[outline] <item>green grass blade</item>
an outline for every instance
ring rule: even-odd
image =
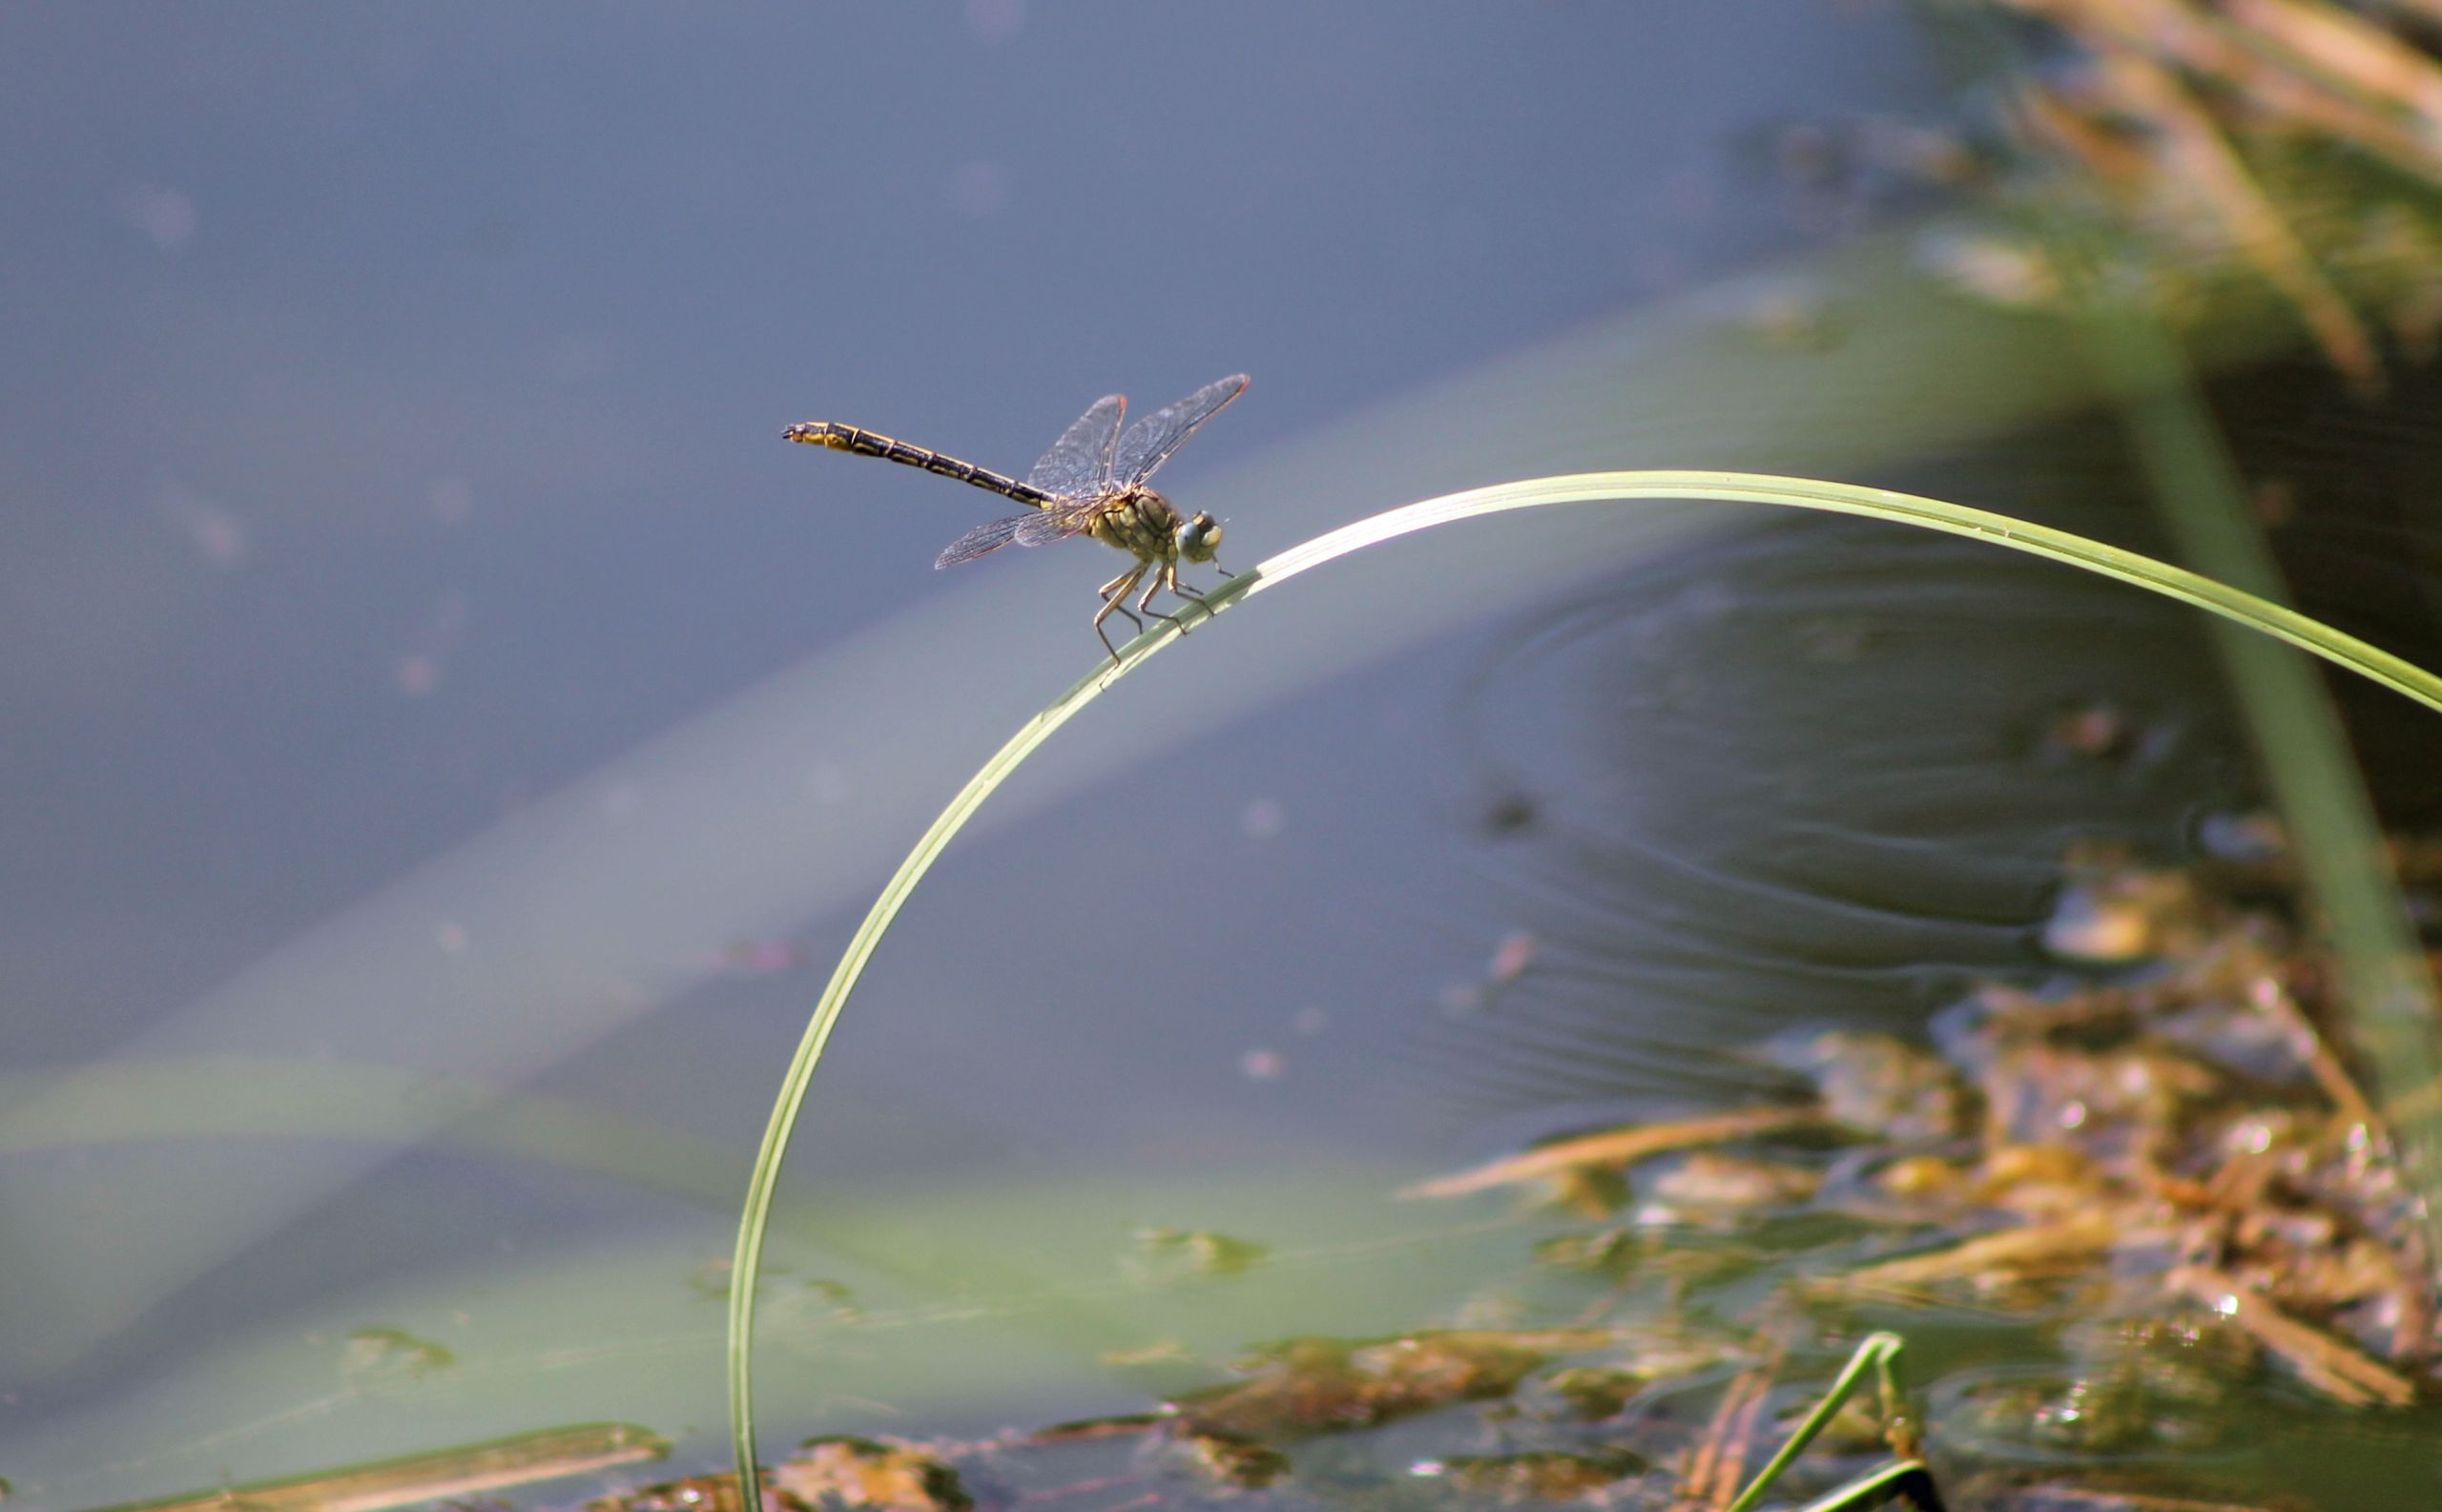
[[[1615,471],[1560,476],[1479,488],[1409,505],[1342,528],[1279,554],[1206,596],[1209,608],[1185,614],[1186,626],[1344,555],[1426,528],[1512,510],[1577,503],[1698,499],[1769,505],[1879,519],[1976,539],[2085,569],[2200,608],[2279,638],[2442,713],[2442,678],[2303,614],[2152,558],[2073,534],[1921,496],[1800,478],[1714,471]],[[1027,722],[976,775],[934,821],[884,888],[834,970],[789,1066],[751,1175],[735,1253],[728,1311],[728,1365],[734,1450],[742,1487],[751,1491],[755,1479],[751,1339],[762,1246],[784,1153],[813,1074],[842,1008],[878,944],[918,882],[983,802],[1031,753],[1107,689],[1182,633],[1181,623],[1159,622],[1122,650],[1118,667],[1099,666]]]
[[[1933,1482],[1928,1467],[1920,1460],[1889,1462],[1806,1505],[1795,1512],[1856,1512],[1904,1495],[1915,1507],[1939,1504],[1932,1500]]]
[[[1876,1373],[1888,1413],[1896,1396],[1891,1363],[1905,1343],[1895,1333],[1876,1332],[1861,1342],[1813,1409],[1726,1512],[1748,1512],[1813,1439],[1828,1425],[1870,1370]],[[1855,1488],[1844,1488],[1843,1497]]]
[[[2340,969],[2340,1025],[2415,1189],[2432,1192],[2442,1176],[2442,1116],[2429,1094],[2441,1078],[2432,1030],[2442,1010],[2390,862],[2375,808],[2333,696],[2310,662],[2227,624],[2216,626],[2216,647],[2303,886],[2303,897]],[[2242,475],[2175,338],[2144,310],[2098,306],[2082,322],[2094,366],[2112,394],[2156,507],[2181,558],[2226,583],[2277,599],[2287,589]],[[2421,1215],[2428,1254],[2442,1254],[2442,1206],[2428,1200]]]

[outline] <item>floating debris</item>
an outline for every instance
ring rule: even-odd
[[[1767,1107],[1665,1123],[1612,1129],[1553,1141],[1524,1153],[1411,1186],[1397,1194],[1404,1199],[1441,1198],[1467,1194],[1500,1186],[1547,1182],[1585,1170],[1619,1170],[1669,1151],[1823,1126],[1827,1115],[1816,1108]]]
[[[1644,1474],[1651,1466],[1643,1457],[1625,1451],[1586,1452],[1537,1450],[1495,1455],[1454,1457],[1418,1461],[1409,1469],[1412,1478],[1445,1481],[1457,1489],[1504,1504],[1577,1501],[1591,1497],[1624,1479]]]
[[[1259,1442],[1223,1433],[1190,1428],[1176,1434],[1173,1440],[1190,1468],[1208,1479],[1243,1489],[1261,1490],[1290,1474],[1293,1465],[1287,1455]]]
[[[1565,1405],[1571,1415],[1588,1421],[1617,1417],[1625,1407],[1653,1377],[1647,1373],[1612,1366],[1575,1366],[1550,1373],[1542,1382],[1543,1389]]]
[[[2233,1277],[2205,1266],[2184,1266],[2168,1273],[2167,1284],[2238,1324],[2294,1368],[2305,1381],[2345,1406],[2407,1406],[2416,1398],[2415,1385],[2405,1377],[2346,1344],[2285,1315],[2278,1307]]]
[[[2042,986],[1977,989],[1937,1018],[1928,1041],[1850,1031],[1805,1035],[1771,1057],[1809,1078],[1817,1098],[1581,1133],[1409,1189],[1411,1198],[1537,1185],[1597,1219],[1581,1225],[1542,1205],[1514,1214],[1534,1262],[1455,1301],[1445,1315],[1487,1324],[1372,1337],[1299,1336],[1255,1350],[1225,1380],[1166,1395],[1157,1411],[1075,1422],[979,1446],[915,1451],[991,1487],[994,1505],[1060,1501],[1059,1512],[1202,1504],[1257,1490],[1298,1502],[1394,1485],[1427,1504],[1725,1505],[1755,1472],[1858,1312],[1899,1304],[2025,1332],[2027,1343],[1955,1363],[1928,1395],[1935,1416],[1919,1424],[1890,1382],[1821,1422],[1822,1437],[1774,1495],[1816,1499],[1880,1444],[1882,1489],[1935,1505],[1917,1444],[1928,1436],[1969,1473],[2009,1463],[1969,1504],[2086,1512],[2267,1512],[2199,1498],[2168,1474],[2262,1427],[2248,1408],[2266,1376],[2349,1413],[2413,1405],[2433,1384],[2437,1334],[2415,1210],[2378,1119],[2323,1033],[2337,978],[2304,941],[2280,852],[2255,847],[2168,875],[2093,849],[2072,858],[2077,885],[2112,919],[2111,960]],[[1140,1266],[1156,1277],[1231,1276],[1266,1261],[1265,1247],[1212,1231],[1155,1228],[1139,1235]],[[2166,1474],[2151,1485],[2027,1468],[2070,1458],[2156,1460]],[[2394,853],[2441,916],[2442,847]],[[1188,1350],[1169,1341],[1105,1358],[1112,1365],[1192,1366]],[[1620,1217],[1633,1173],[1643,1201]]]
[[[1507,988],[1523,977],[1535,961],[1540,951],[1539,940],[1533,932],[1518,928],[1505,934],[1497,945],[1487,968],[1486,984],[1495,990]]]
[[[1613,1343],[1609,1331],[1589,1330],[1433,1331],[1363,1341],[1304,1336],[1269,1346],[1242,1363],[1250,1378],[1173,1398],[1165,1412],[1190,1433],[1257,1440],[1302,1438],[1368,1428],[1468,1401],[1505,1396],[1555,1354],[1591,1351]]]
[[[1911,1146],[1956,1138],[1970,1128],[1974,1100],[1956,1069],[1933,1050],[1888,1034],[1834,1031],[1808,1037],[1787,1060],[1813,1081],[1826,1119],[1851,1132]]]
[[[1192,1275],[1221,1277],[1240,1275],[1270,1257],[1270,1246],[1208,1230],[1187,1231],[1158,1226],[1140,1230],[1135,1236],[1142,1261],[1135,1269],[1139,1279],[1152,1281]]]
[[[965,1512],[974,1505],[955,1468],[923,1446],[905,1441],[838,1436],[806,1440],[797,1454],[769,1471],[770,1482],[776,1490],[812,1508],[838,1504],[884,1512]]]
[[[401,1377],[419,1380],[456,1366],[456,1355],[445,1346],[394,1327],[369,1326],[353,1330],[347,1336],[341,1364],[341,1375],[359,1385],[380,1377]]]
[[[1818,1169],[1700,1150],[1653,1179],[1648,1188],[1649,1202],[1640,1213],[1640,1221],[1708,1221],[1805,1203],[1814,1196],[1824,1181]]]
[[[106,1512],[229,1512],[233,1507],[263,1512],[368,1512],[454,1499],[465,1499],[534,1481],[598,1473],[606,1469],[665,1458],[669,1441],[632,1423],[590,1423],[542,1430],[293,1477],[220,1486],[210,1490],[111,1508]]]

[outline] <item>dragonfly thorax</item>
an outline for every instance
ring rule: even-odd
[[[1095,538],[1148,562],[1187,561],[1197,564],[1211,560],[1217,549],[1221,528],[1208,513],[1187,518],[1162,495],[1150,489],[1139,487],[1107,501],[1086,531]]]

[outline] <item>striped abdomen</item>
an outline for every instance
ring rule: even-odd
[[[944,476],[1038,507],[1055,503],[1054,496],[1019,481],[928,448],[918,446],[853,425],[827,422],[810,422],[788,427],[784,434],[788,440],[884,459]]]

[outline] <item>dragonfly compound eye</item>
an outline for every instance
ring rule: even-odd
[[[1215,555],[1223,534],[1221,525],[1207,513],[1199,513],[1179,527],[1176,538],[1180,555],[1191,563],[1202,563],[1211,560]]]

